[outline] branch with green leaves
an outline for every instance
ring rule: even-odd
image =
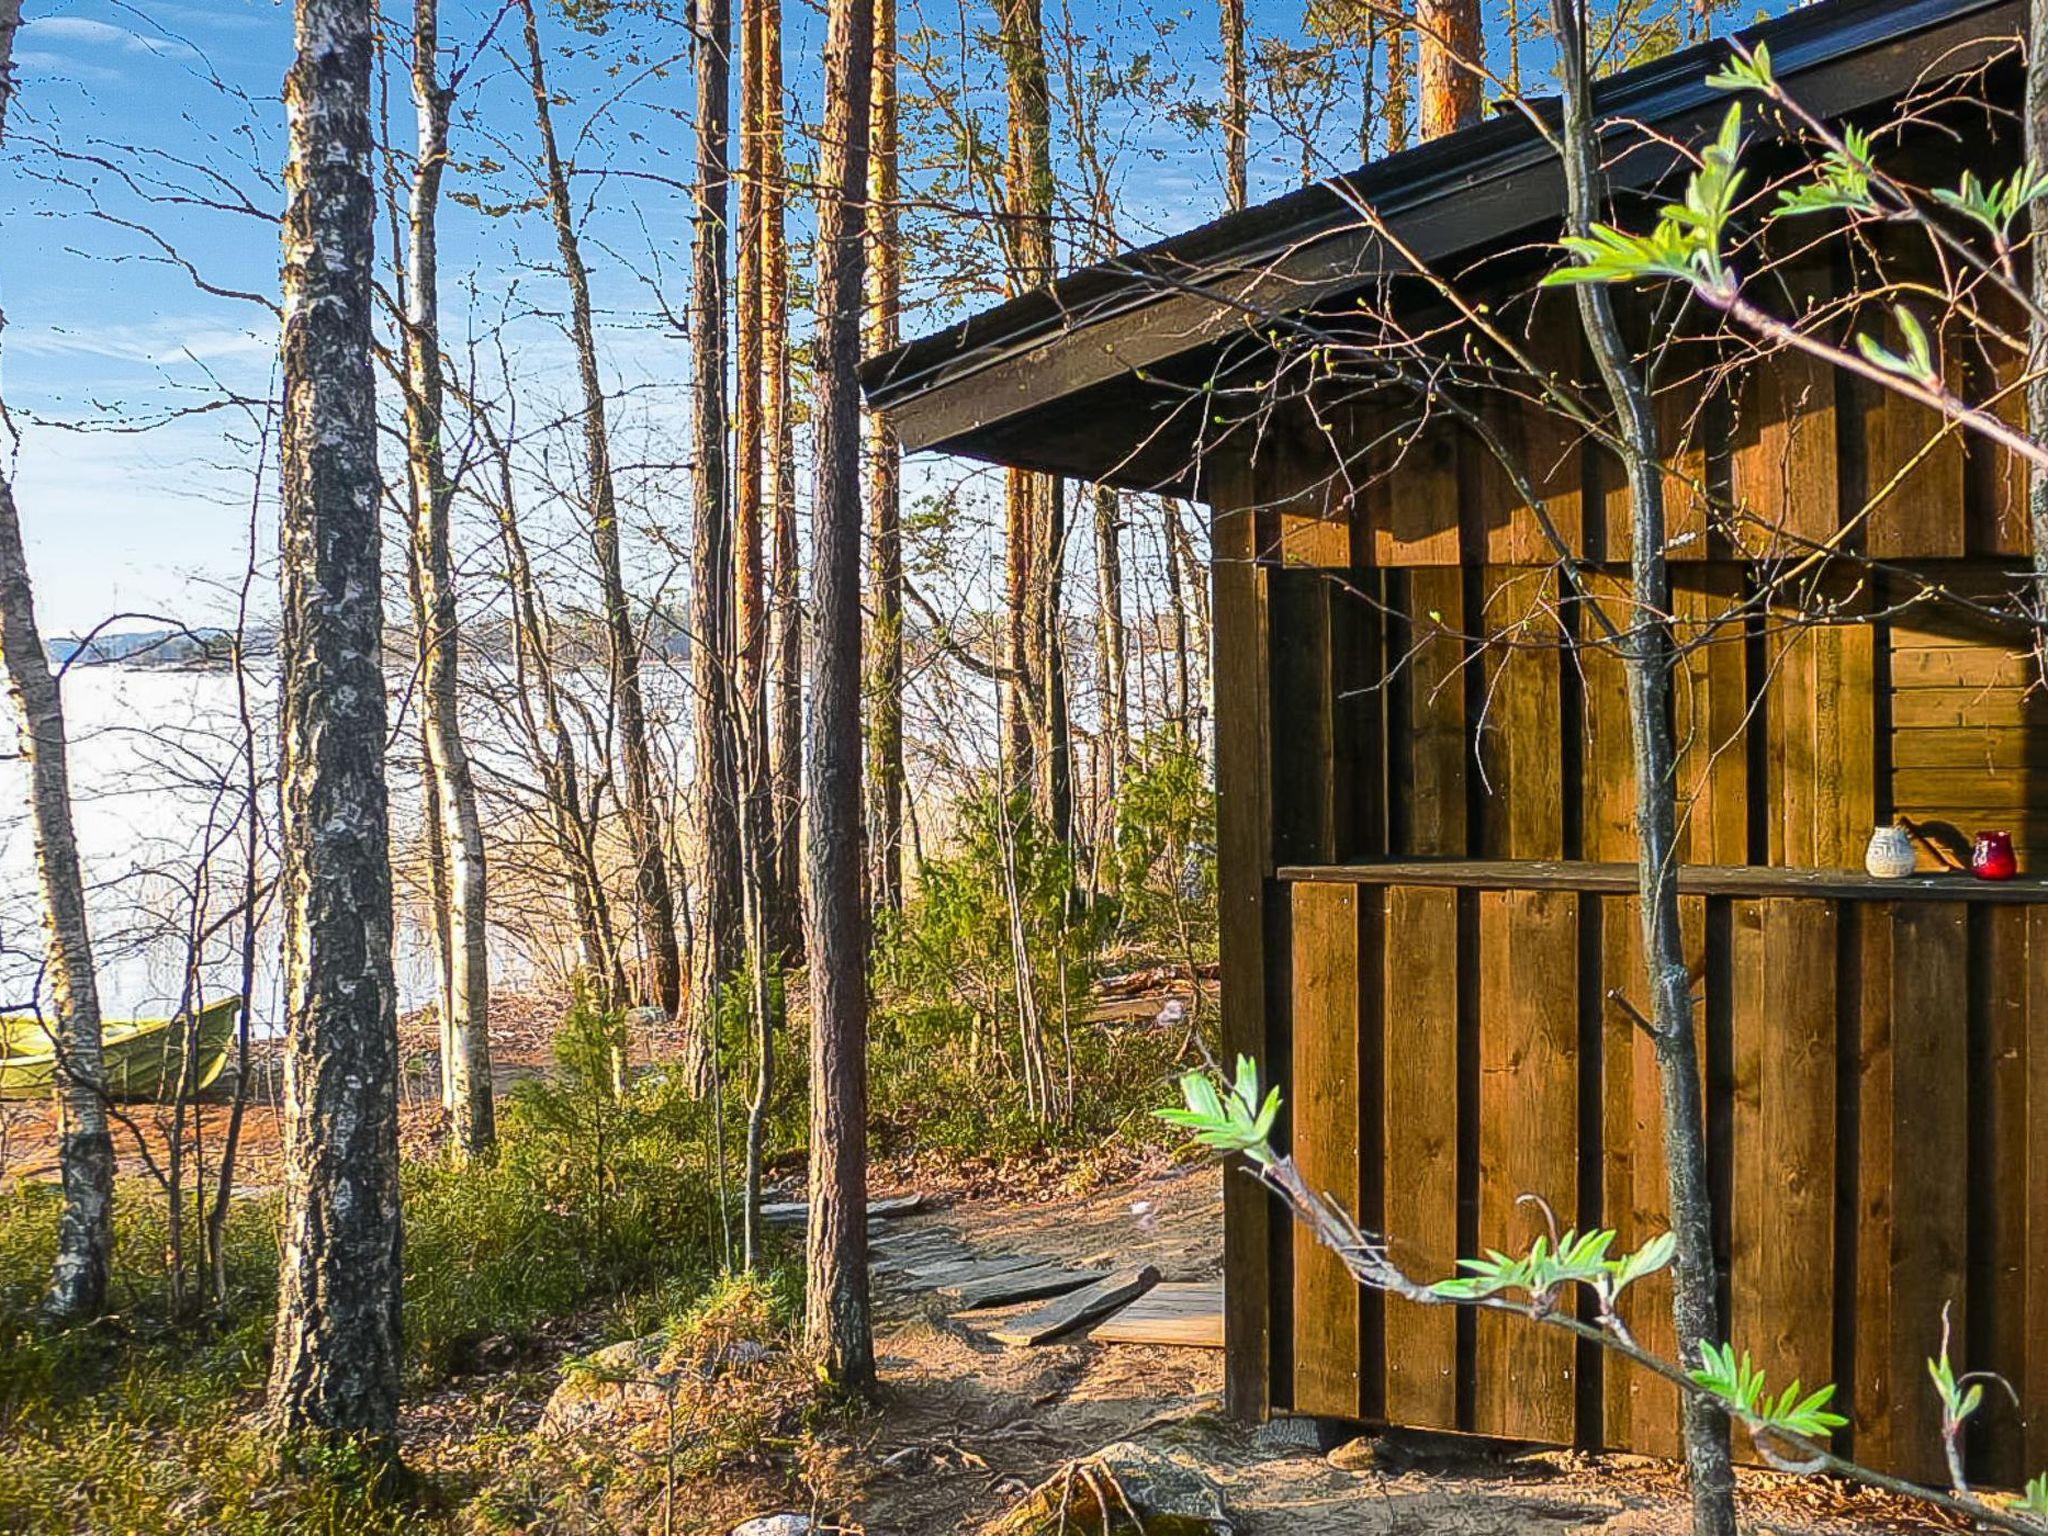
[[[1358,1284],[1420,1304],[1463,1306],[1520,1316],[1593,1342],[1688,1393],[1710,1399],[1744,1425],[1763,1460],[1779,1470],[1804,1475],[1825,1473],[1929,1504],[2014,1536],[2048,1534],[2048,1473],[2034,1479],[2016,1501],[1997,1504],[1973,1492],[1961,1476],[1962,1427],[1983,1403],[1987,1373],[1955,1374],[1949,1359],[1945,1314],[1942,1353],[1927,1366],[1944,1408],[1944,1439],[1954,1486],[1946,1492],[1897,1478],[1837,1455],[1823,1440],[1849,1421],[1834,1409],[1834,1385],[1807,1388],[1800,1380],[1773,1391],[1763,1371],[1731,1343],[1701,1341],[1698,1362],[1690,1366],[1655,1355],[1638,1345],[1619,1314],[1619,1301],[1632,1286],[1670,1266],[1676,1244],[1667,1232],[1630,1251],[1616,1252],[1617,1233],[1607,1229],[1559,1231],[1548,1206],[1532,1195],[1521,1199],[1541,1210],[1548,1228],[1519,1256],[1495,1250],[1458,1261],[1459,1274],[1432,1282],[1412,1278],[1393,1261],[1386,1236],[1366,1232],[1335,1196],[1310,1188],[1291,1156],[1278,1153],[1270,1140],[1283,1106],[1278,1087],[1262,1089],[1254,1060],[1240,1055],[1233,1079],[1224,1083],[1199,1070],[1180,1078],[1183,1106],[1154,1112],[1218,1156],[1241,1156],[1249,1173],[1286,1202],[1293,1216],[1339,1257]],[[1570,1301],[1581,1291],[1593,1299],[1594,1322],[1582,1321]]]
[[[1727,251],[1730,228],[1743,205],[1744,106],[1731,101],[1715,139],[1703,149],[1678,201],[1664,204],[1647,234],[1596,222],[1585,235],[1566,235],[1559,245],[1576,260],[1544,275],[1541,285],[1682,283],[1702,302],[1766,341],[1796,349],[1938,411],[1943,417],[2048,469],[2048,449],[1988,409],[1972,405],[1947,386],[1924,324],[1904,303],[1892,305],[1896,343],[1859,332],[1854,351],[1834,345],[1753,304]],[[1869,136],[1850,127],[1837,136],[1810,117],[1807,124],[1824,135],[1824,151],[1810,179],[1782,188],[1767,217],[1786,218],[1831,212],[1876,218],[1919,218],[1946,249],[1969,250],[1921,212],[1877,170]],[[2009,272],[2012,228],[2021,215],[2048,193],[2048,175],[2030,163],[2009,177],[1986,184],[1966,170],[1954,189],[1935,189],[1934,201],[1984,230],[1994,242],[1998,267]],[[1791,100],[1773,76],[1768,49],[1760,44],[1707,77],[1707,84],[1734,93],[1760,93],[1783,105]],[[1993,265],[1970,253],[1977,270],[1993,275]],[[2018,286],[2001,277],[2000,287],[2018,292]]]

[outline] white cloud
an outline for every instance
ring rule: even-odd
[[[124,53],[183,58],[197,57],[190,45],[173,39],[144,35],[110,23],[85,18],[61,17],[34,18],[23,24],[17,35],[18,40],[34,48],[61,47],[66,44],[89,48],[109,48]]]
[[[40,330],[20,329],[11,332],[7,348],[17,356],[92,357],[157,366],[187,361],[211,362],[263,358],[275,352],[277,343],[274,332],[260,332],[172,317],[143,324],[96,324],[87,329],[53,325]]]
[[[117,69],[80,62],[59,54],[37,49],[28,49],[15,52],[14,61],[26,74],[45,75],[83,82],[102,83],[118,81],[123,75]]]

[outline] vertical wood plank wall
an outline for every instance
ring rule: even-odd
[[[1727,1078],[1706,1083],[1711,1156],[1727,1193],[1729,1335],[1776,1382],[1837,1380],[1859,1458],[1918,1479],[1942,1480],[1938,1409],[1924,1374],[1949,1306],[1957,1360],[2011,1379],[2023,1408],[1987,1413],[1972,1446],[1981,1477],[2005,1480],[2040,1469],[2048,1401],[2048,1079],[2048,909],[1928,901],[1686,896],[1681,927],[1698,972],[1703,1060],[1731,1063]],[[1335,872],[1282,883],[1291,918],[1291,1135],[1308,1182],[1341,1198],[1418,1278],[1449,1276],[1460,1253],[1457,1190],[1477,1189],[1477,1248],[1523,1249],[1545,1227],[1538,1196],[1562,1226],[1610,1225],[1633,1248],[1666,1225],[1658,1096],[1650,1050],[1607,993],[1642,1001],[1635,898],[1553,889],[1456,890]],[[1291,1293],[1278,1322],[1292,1334],[1293,1390],[1276,1409],[1676,1455],[1676,1394],[1611,1358],[1579,1357],[1569,1336],[1496,1314],[1478,1316],[1474,1355],[1460,1359],[1454,1313],[1388,1300],[1378,1321],[1336,1261],[1297,1232]],[[1667,1282],[1637,1291],[1625,1316],[1647,1347],[1671,1350]],[[1460,1039],[1460,992],[1475,985],[1477,1039]],[[1476,978],[1440,960],[1476,950]],[[1384,1062],[1376,1092],[1359,1062]]]
[[[1595,646],[1599,612],[1625,606],[1626,500],[1589,447],[1517,405],[1489,425],[1523,455],[1587,595],[1568,590],[1542,522],[1505,474],[1439,422],[1406,437],[1373,428],[1390,474],[1331,473],[1280,432],[1210,468],[1224,1053],[1253,1055],[1288,1094],[1279,1140],[1415,1273],[1444,1274],[1475,1247],[1524,1245],[1543,1219],[1521,1196],[1540,1194],[1561,1224],[1607,1224],[1633,1247],[1665,1224],[1660,1105],[1652,1055],[1624,1004],[1644,1004],[1636,902],[1612,891],[1378,882],[1357,872],[1376,860],[1627,861],[1635,856],[1627,703],[1620,663]],[[1777,1380],[1837,1381],[1856,1453],[1898,1472],[1940,1477],[1924,1368],[1949,1305],[1958,1359],[2011,1380],[2024,1404],[1986,1406],[1970,1443],[1977,1476],[2007,1484],[2048,1464],[2048,907],[1765,895],[1685,897],[1681,922],[1696,995],[1729,1333]],[[1885,583],[1818,577],[1807,598],[1833,603],[1833,623],[1807,626],[1754,597],[1763,572],[1830,539],[1975,592],[2010,568],[2017,493],[1948,443],[1916,456],[1930,425],[1789,356],[1698,399],[1659,399],[1660,419],[1682,434],[1674,472],[1673,625],[1688,649],[1674,693],[1684,858],[1691,865],[1857,867],[1872,824],[1898,812],[2014,829],[2024,858],[2048,859],[2048,712],[2017,641],[1933,604],[1893,610]],[[1291,1411],[1676,1454],[1675,1396],[1664,1384],[1512,1321],[1365,1297],[1248,1177],[1226,1177],[1227,1405],[1240,1416]],[[1669,1351],[1668,1281],[1639,1287],[1625,1314],[1644,1343]],[[1706,487],[1737,510],[1709,526]],[[1282,866],[1322,867],[1316,878],[1280,879]]]

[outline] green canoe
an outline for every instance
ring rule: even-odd
[[[181,1018],[102,1022],[104,1072],[113,1099],[155,1101],[176,1091],[189,1033],[188,1021]],[[50,1097],[56,1074],[57,1053],[43,1020],[17,1015],[0,1017],[0,1099],[32,1099]],[[197,1071],[191,1088],[196,1092],[210,1087],[220,1076],[235,1038],[235,1028],[242,1000],[235,996],[208,1005],[197,1017]]]

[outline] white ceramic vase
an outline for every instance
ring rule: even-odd
[[[1917,852],[1906,828],[1898,825],[1875,827],[1865,854],[1865,868],[1872,877],[1880,879],[1899,879],[1913,874],[1917,867]]]

